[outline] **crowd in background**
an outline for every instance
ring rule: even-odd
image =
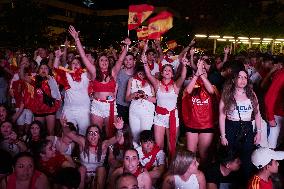
[[[15,50],[5,49],[0,53],[0,188],[13,188],[17,189],[34,188],[139,188],[143,189],[158,188],[222,189],[239,188],[260,189],[265,188],[282,188],[281,176],[278,172],[279,160],[284,159],[283,152],[274,151],[283,148],[284,102],[284,56],[252,51],[232,55],[229,47],[224,47],[224,54],[214,55],[206,51],[197,52],[194,39],[178,53],[170,49],[163,51],[160,40],[145,41],[139,48],[134,48],[130,38],[125,38],[121,43],[121,49],[111,48],[103,52],[85,50],[81,43],[79,32],[71,25],[68,30],[76,45],[76,50],[69,49],[70,41],[65,41],[64,48],[58,48],[53,52],[43,47],[36,49],[33,56],[21,49]]]

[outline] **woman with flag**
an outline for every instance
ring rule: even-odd
[[[175,153],[176,142],[177,128],[175,128],[179,126],[178,112],[176,107],[177,105],[177,98],[181,87],[186,77],[186,65],[188,64],[188,60],[184,57],[182,60],[182,68],[181,75],[175,82],[173,79],[174,75],[174,71],[172,66],[167,64],[163,66],[161,74],[162,78],[161,80],[156,79],[151,73],[149,67],[147,63],[147,57],[143,53],[142,58],[144,65],[145,72],[147,77],[152,84],[156,93],[157,103],[156,111],[154,119],[154,132],[156,143],[162,150],[164,146],[164,136],[166,130],[167,139],[167,143],[169,148],[170,156],[173,157]]]
[[[125,45],[122,50],[121,54],[117,62],[113,68],[110,67],[108,57],[103,54],[99,56],[95,66],[87,58],[79,38],[79,32],[77,32],[73,26],[69,26],[69,32],[74,39],[80,55],[87,69],[92,75],[93,79],[90,84],[89,89],[93,96],[93,100],[91,106],[91,119],[92,123],[97,124],[101,130],[104,124],[106,127],[106,133],[108,138],[114,136],[115,130],[113,124],[115,117],[117,113],[115,102],[115,98],[117,90],[116,80],[124,59],[127,53],[127,48],[131,43],[130,39],[126,38],[123,42]]]

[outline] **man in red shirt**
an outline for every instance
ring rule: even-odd
[[[278,168],[279,164],[277,160],[283,160],[284,158],[284,151],[275,151],[268,148],[260,148],[255,150],[252,154],[251,159],[253,164],[259,169],[258,173],[253,176],[249,183],[248,188],[249,189],[273,189],[273,184],[271,179],[270,176],[275,173],[278,173]]]
[[[281,127],[284,126],[284,103],[283,99],[284,95],[284,69],[282,68],[281,70],[277,71],[277,72],[273,78],[271,85],[268,90],[265,97],[265,105],[266,117],[268,122],[270,126],[270,134],[268,138],[269,146],[271,148],[276,148],[277,144],[277,142]]]

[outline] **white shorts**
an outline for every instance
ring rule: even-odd
[[[91,104],[91,114],[93,114],[100,117],[105,118],[109,117],[110,113],[110,103],[106,102],[102,102],[94,99]],[[117,109],[115,101],[114,104],[115,102],[114,107],[114,115],[118,115],[117,113]]]
[[[90,124],[90,113],[89,108],[76,107],[72,108],[68,107],[69,108],[65,107],[64,106],[63,113],[65,115],[68,122],[72,122],[74,125],[78,127],[79,134],[84,135],[85,137],[86,131],[86,130]]]
[[[155,112],[154,123],[154,125],[159,126],[166,127],[164,128],[169,128],[169,114],[165,115],[159,114]],[[178,111],[176,108],[175,112],[176,122],[176,127],[179,127],[179,122]]]
[[[22,113],[17,120],[17,125],[20,125],[31,124],[31,123],[33,120],[33,113],[28,109],[24,109]],[[16,112],[19,111],[19,108],[16,108]]]

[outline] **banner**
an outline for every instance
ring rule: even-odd
[[[152,13],[154,9],[154,6],[149,5],[145,4],[140,4],[142,5],[130,5],[129,8],[128,28],[128,30],[132,30],[136,28],[142,24],[142,22],[146,20]]]
[[[148,39],[159,39],[161,36],[163,34],[173,27],[173,17],[171,13],[167,11],[164,11],[162,12],[156,16],[150,19],[149,20],[148,28],[149,36],[148,34]]]

